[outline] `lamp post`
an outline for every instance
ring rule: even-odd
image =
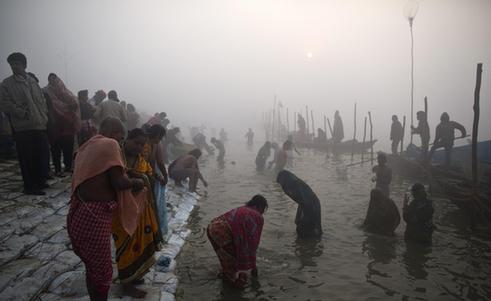
[[[414,115],[414,50],[413,27],[413,22],[419,8],[419,4],[417,0],[409,0],[406,4],[403,10],[404,15],[407,19],[409,23],[411,39],[411,127],[415,126],[413,121]],[[410,142],[412,145],[413,141],[413,134],[411,130]]]

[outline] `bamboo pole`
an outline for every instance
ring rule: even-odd
[[[371,152],[371,157],[370,162],[371,160],[371,165],[373,165],[374,158],[373,143],[373,126],[371,113],[369,110],[368,114],[369,118],[370,130],[370,134]]]
[[[315,138],[315,127],[314,123],[313,110],[311,110],[311,115],[312,131],[312,138]]]
[[[326,136],[326,140],[327,138],[327,117],[328,116],[324,115],[324,132]]]
[[[481,87],[482,67],[482,63],[477,64],[476,77],[476,83],[474,95],[474,104],[473,108],[474,114],[473,124],[472,139],[472,169],[473,185],[475,191],[478,185],[477,164],[477,147],[478,131],[480,112],[480,91]]]
[[[333,131],[329,118],[327,118],[327,121],[331,135],[331,138],[333,138]]]
[[[357,105],[355,101],[354,108],[354,129],[352,145],[351,160],[353,160],[354,154],[354,149],[356,137],[356,117]]]
[[[290,131],[289,118],[289,110],[287,106],[286,110],[286,114],[287,130],[287,137]]]
[[[274,141],[275,122],[275,117],[276,101],[276,95],[274,95],[274,102],[272,116],[272,130],[271,128],[272,133],[271,137],[271,141]]]
[[[405,128],[406,126],[406,117],[404,114],[403,119],[403,130],[402,134],[403,133],[401,141],[400,151],[401,155],[402,155],[404,147],[403,145],[404,145]]]
[[[364,126],[363,139],[363,143],[362,152],[361,161],[364,161],[365,147],[364,147],[366,140],[366,134],[367,122],[367,118],[365,115],[364,122]]]
[[[296,112],[292,113],[294,114],[293,117],[293,123],[294,133],[296,133],[297,119],[297,114]]]
[[[309,119],[308,106],[306,106],[306,133],[308,139],[309,133]]]

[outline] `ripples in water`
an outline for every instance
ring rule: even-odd
[[[177,295],[178,300],[377,300],[384,299],[409,300],[491,300],[491,244],[488,238],[476,236],[468,231],[465,217],[452,203],[442,199],[435,200],[435,211],[434,222],[438,228],[433,235],[433,242],[431,246],[407,243],[403,239],[404,221],[398,228],[394,236],[389,237],[366,233],[360,227],[366,212],[372,176],[370,164],[348,168],[344,165],[351,162],[349,156],[326,158],[325,154],[302,150],[302,156],[295,158],[291,170],[309,184],[321,200],[324,235],[319,240],[303,240],[296,237],[294,221],[297,205],[285,195],[269,173],[257,173],[254,164],[255,150],[240,149],[229,146],[225,165],[220,165],[212,158],[205,158],[202,170],[210,185],[207,193],[192,216],[190,223],[192,233],[179,257],[177,272],[180,279],[180,284]],[[234,289],[217,278],[219,263],[204,230],[210,220],[230,209],[241,205],[257,193],[261,193],[268,199],[269,209],[265,215],[265,223],[258,253],[259,278],[251,283],[244,291]],[[391,195],[401,209],[402,199],[412,182],[394,176]]]

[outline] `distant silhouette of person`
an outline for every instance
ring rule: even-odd
[[[221,128],[220,132],[219,133],[219,139],[222,143],[226,143],[228,140],[228,136],[224,129],[225,128]]]
[[[426,113],[423,111],[418,111],[417,114],[418,125],[415,129],[415,127],[411,125],[412,133],[420,135],[421,143],[421,159],[424,161],[428,160],[427,159],[428,151],[429,147],[430,133],[429,125],[428,125]]]
[[[222,161],[224,160],[225,152],[225,148],[223,142],[219,140],[214,137],[212,137],[210,141],[216,148],[219,152],[218,154],[217,161]]]
[[[321,214],[321,207],[320,202],[317,196],[310,187],[306,183],[291,172],[286,170],[281,170],[278,174],[276,182],[280,184],[284,192],[294,201],[298,204],[298,206],[295,221],[297,234],[301,237],[318,237],[322,235]]]
[[[342,119],[341,119],[339,111],[337,110],[335,113],[334,117],[333,132],[333,142],[336,143],[336,144],[341,142],[344,138],[344,131]]]
[[[461,137],[466,137],[466,129],[460,124],[454,121],[450,121],[449,113],[443,112],[440,118],[441,122],[436,128],[435,139],[429,155],[430,162],[434,152],[437,148],[444,148],[445,152],[445,165],[449,166],[451,162],[451,156],[455,138],[455,129],[459,130],[462,134]]]
[[[245,136],[247,139],[247,145],[251,146],[252,144],[253,146],[254,133],[250,127],[249,129]]]
[[[371,191],[369,204],[365,220],[363,226],[367,231],[379,234],[386,235],[391,235],[400,223],[401,219],[399,212],[396,205],[393,200],[384,195],[381,190],[376,188]]]
[[[393,115],[392,118],[392,122],[390,135],[390,139],[392,142],[391,146],[392,154],[397,154],[398,152],[398,148],[399,144],[402,140],[404,135],[403,128],[399,120],[398,119],[397,115]]]

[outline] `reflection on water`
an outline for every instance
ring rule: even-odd
[[[491,299],[491,244],[489,238],[478,237],[468,232],[461,212],[452,204],[444,200],[435,200],[435,223],[438,227],[433,236],[431,247],[404,242],[404,222],[399,226],[394,236],[388,237],[367,233],[360,229],[367,208],[372,175],[370,164],[345,168],[350,162],[350,156],[327,156],[320,152],[301,150],[302,155],[294,158],[291,170],[311,186],[321,200],[324,235],[318,240],[297,239],[294,222],[297,205],[286,196],[275,182],[272,173],[267,171],[259,173],[255,170],[254,160],[257,147],[246,148],[245,144],[237,146],[228,145],[225,161],[219,164],[213,156],[204,158],[202,172],[210,184],[196,211],[192,214],[190,226],[192,232],[179,258],[177,272],[181,282],[176,296],[178,300],[377,300],[384,299],[407,300],[482,300]],[[217,278],[219,263],[207,238],[204,230],[210,220],[230,209],[242,205],[255,193],[261,193],[268,199],[269,209],[265,215],[265,223],[257,260],[259,278],[251,282],[247,288],[241,291],[231,287]],[[403,196],[412,182],[394,176],[392,188],[392,198],[401,209]]]

